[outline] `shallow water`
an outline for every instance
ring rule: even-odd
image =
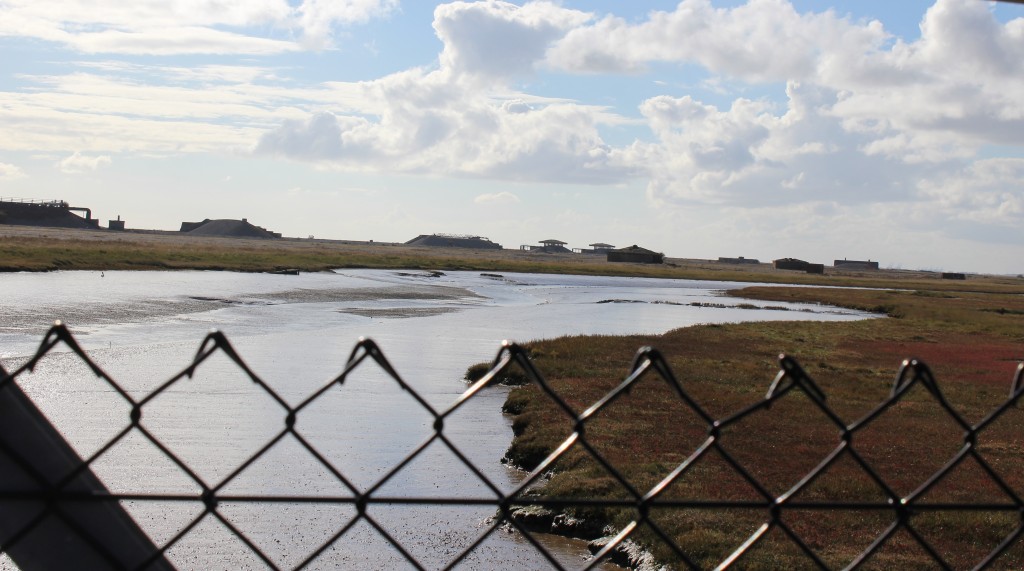
[[[524,341],[570,334],[659,333],[685,325],[760,320],[854,320],[867,315],[816,306],[773,304],[791,309],[738,309],[741,300],[720,297],[719,291],[748,284],[654,279],[515,274],[490,277],[467,271],[434,277],[418,272],[350,270],[294,276],[208,272],[67,272],[0,275],[0,359],[8,370],[32,354],[49,324],[57,318],[67,323],[90,356],[134,397],[146,394],[189,364],[206,332],[215,327],[224,332],[247,364],[290,405],[296,405],[340,372],[360,336],[374,339],[403,379],[435,410],[447,409],[467,387],[461,379],[467,365],[493,359],[503,340]],[[284,427],[284,409],[220,354],[202,365],[193,379],[178,383],[144,407],[143,424],[213,487]],[[300,412],[297,430],[360,490],[369,489],[432,433],[433,416],[374,365],[367,363]],[[55,352],[19,383],[82,455],[89,456],[128,423],[128,406],[69,352]],[[292,567],[355,514],[350,507],[263,504],[222,506],[221,511],[283,567]],[[372,507],[370,514],[427,568],[442,567],[481,533],[492,508]],[[493,388],[478,395],[445,422],[444,434],[504,493],[514,488],[523,476],[499,462],[512,437],[508,422],[499,412],[507,389]],[[351,495],[344,487],[288,438],[220,490],[220,494]],[[434,445],[380,488],[378,495],[414,497],[494,497],[487,487],[448,450]],[[197,485],[135,436],[101,456],[94,469],[113,491],[194,492]],[[168,554],[180,568],[234,568],[262,564],[246,554],[223,527],[205,523]],[[397,553],[369,526],[361,522],[311,567],[404,567]],[[463,564],[468,568],[537,569],[550,566],[521,536],[498,531]],[[182,506],[138,504],[128,508],[159,544],[166,541],[199,511]],[[546,543],[569,568],[582,565],[581,543],[547,537]]]

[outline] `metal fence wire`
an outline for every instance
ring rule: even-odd
[[[473,384],[446,409],[437,411],[396,372],[374,341],[362,340],[353,349],[342,372],[293,406],[246,365],[223,333],[209,333],[189,365],[140,399],[134,397],[92,360],[60,322],[48,331],[33,358],[13,371],[0,370],[0,551],[22,569],[170,569],[169,550],[210,523],[222,526],[269,569],[281,569],[281,564],[238,526],[224,506],[241,504],[294,503],[347,506],[353,510],[321,544],[310,550],[294,568],[312,568],[324,552],[347,540],[356,525],[369,525],[411,568],[427,568],[402,541],[375,518],[373,506],[423,507],[486,506],[496,514],[479,531],[479,536],[447,560],[444,569],[465,565],[474,550],[496,533],[515,530],[556,569],[565,568],[535,536],[535,527],[514,513],[525,508],[545,508],[559,513],[574,508],[621,508],[634,514],[632,521],[616,529],[604,529],[607,535],[581,567],[591,569],[630,550],[660,544],[673,560],[643,563],[649,567],[701,569],[707,565],[663,527],[659,515],[669,510],[728,513],[732,510],[754,511],[759,521],[755,530],[715,565],[719,568],[748,568],[750,551],[765,547],[771,534],[796,552],[808,568],[830,569],[830,565],[789,518],[797,511],[825,514],[871,513],[885,522],[868,546],[842,564],[847,568],[873,567],[872,558],[898,535],[908,538],[935,568],[952,569],[956,565],[920,531],[920,521],[937,512],[959,514],[951,525],[964,524],[963,534],[974,533],[979,516],[998,514],[1015,518],[996,546],[969,565],[976,569],[1008,567],[1006,556],[1024,532],[1024,500],[978,449],[986,429],[1016,405],[1024,391],[1024,363],[1017,367],[1007,399],[976,424],[970,425],[945,399],[927,366],[917,361],[903,362],[889,396],[861,419],[848,424],[826,403],[826,395],[792,358],[780,357],[781,367],[763,399],[731,415],[715,419],[680,385],[664,357],[656,349],[643,347],[637,352],[628,375],[617,387],[580,413],[553,389],[522,346],[503,344],[488,373]],[[153,399],[188,378],[217,352],[225,356],[279,407],[280,423],[275,435],[221,479],[211,483],[148,429],[143,414]],[[301,413],[330,391],[340,390],[354,370],[375,365],[412,397],[433,419],[432,434],[370,486],[361,488],[304,436],[296,421]],[[512,491],[504,494],[445,434],[445,420],[500,377],[511,366],[520,366],[529,380],[570,418],[571,434]],[[666,383],[673,395],[706,426],[706,438],[650,489],[639,489],[588,440],[587,425],[646,377]],[[19,388],[17,381],[59,345],[69,350],[129,406],[127,422],[116,435],[87,458],[80,458]],[[839,440],[820,462],[780,496],[731,453],[726,429],[754,414],[771,412],[773,404],[799,393],[833,424]],[[901,495],[855,446],[857,436],[918,385],[962,433],[962,446],[908,495]],[[227,493],[226,489],[241,473],[288,438],[294,441],[348,492],[340,495],[305,496]],[[141,437],[170,461],[202,491],[196,494],[112,492],[91,472],[97,461],[128,437]],[[444,445],[490,492],[489,497],[393,497],[382,490],[431,445]],[[550,497],[536,493],[553,467],[570,454],[583,454],[612,478],[617,492],[597,497]],[[721,458],[731,475],[756,491],[754,499],[683,497],[668,491],[711,454]],[[127,502],[181,502],[197,506],[197,514],[168,539],[157,542],[142,531],[122,507]],[[924,497],[967,461],[973,461],[1004,501],[929,502]],[[857,501],[803,494],[840,462],[851,462],[882,492],[878,501]]]

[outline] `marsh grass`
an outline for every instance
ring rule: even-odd
[[[497,384],[509,386],[521,386],[529,383],[529,379],[526,374],[517,368],[509,368],[504,371],[493,379],[489,384]],[[484,377],[490,371],[490,364],[486,363],[481,363],[470,366],[467,370],[464,376],[465,380],[471,383],[475,382]]]
[[[848,424],[864,416],[887,397],[902,359],[918,357],[930,366],[946,399],[972,425],[1005,400],[1017,362],[1024,360],[1024,324],[1015,312],[1024,310],[1024,299],[1019,295],[917,290],[900,291],[751,287],[731,294],[768,301],[804,301],[883,311],[894,318],[842,323],[777,322],[689,327],[658,336],[568,337],[530,344],[533,362],[556,391],[579,413],[624,379],[634,350],[647,344],[662,351],[688,394],[715,419],[724,418],[764,398],[765,391],[778,369],[777,355],[784,352],[798,359],[827,395],[827,403]],[[586,425],[586,439],[638,489],[645,492],[684,460],[707,437],[708,427],[658,378],[651,375]],[[723,431],[721,445],[775,495],[787,490],[840,443],[839,430],[801,393],[793,392],[767,410],[758,411]],[[855,437],[856,449],[899,494],[909,494],[955,454],[963,444],[963,432],[920,385]],[[661,510],[651,517],[702,567],[714,567],[767,518],[764,511]],[[957,569],[974,565],[1019,523],[1012,513],[923,512],[912,523]],[[811,513],[787,512],[786,520],[829,565],[842,568],[861,552],[893,521],[893,513],[818,511]],[[573,432],[573,421],[532,385],[512,390],[506,410],[515,414],[516,435],[507,458],[530,469]],[[549,497],[629,497],[622,487],[582,450],[574,450],[555,466],[550,479],[534,493]],[[758,499],[754,489],[711,452],[666,491],[666,498],[714,500]],[[1019,435],[1024,413],[1015,409],[980,434],[981,453],[1017,494],[1024,494],[1024,474]],[[885,495],[856,463],[844,458],[800,495],[804,500],[877,501]],[[1010,502],[975,463],[964,462],[924,498],[932,502]],[[776,535],[743,558],[743,569],[809,568],[813,565],[784,537]],[[868,568],[930,569],[935,565],[905,532],[899,534],[873,558]],[[576,513],[620,528],[638,515],[633,510],[589,508]],[[647,529],[637,535],[663,563],[675,561],[674,553]],[[1024,550],[1014,549],[998,562],[999,569],[1024,566]]]

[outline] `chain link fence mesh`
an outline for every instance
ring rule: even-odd
[[[391,555],[386,567],[435,568],[479,568],[473,554],[495,534],[516,532],[555,569],[567,568],[537,537],[538,530],[553,531],[577,514],[616,512],[630,520],[616,527],[601,521],[580,568],[593,569],[610,560],[633,567],[696,569],[709,568],[707,554],[696,553],[692,542],[680,542],[678,518],[697,513],[715,517],[694,517],[690,526],[713,532],[718,518],[742,517],[752,531],[709,566],[722,569],[758,567],[749,553],[782,549],[808,568],[872,568],[876,554],[897,544],[914,548],[933,568],[1010,568],[1020,559],[1007,557],[1024,531],[1024,503],[1016,487],[987,459],[981,445],[989,428],[1016,406],[1024,390],[1024,363],[1017,368],[1007,400],[972,425],[945,399],[927,365],[914,361],[903,362],[889,396],[859,420],[847,423],[830,406],[822,389],[791,357],[780,358],[781,367],[764,397],[741,411],[715,419],[678,381],[663,354],[652,348],[640,348],[625,379],[616,388],[578,413],[534,366],[528,351],[512,343],[501,347],[489,370],[444,410],[436,409],[396,372],[376,343],[363,339],[353,349],[342,372],[293,405],[246,365],[223,333],[207,335],[189,366],[141,397],[134,396],[92,360],[63,324],[49,329],[33,358],[10,372],[0,368],[0,552],[23,569],[72,568],[171,569],[203,534],[228,535],[230,550],[246,552],[251,567],[304,569],[323,566],[324,553],[370,535]],[[145,419],[154,399],[193,376],[214,354],[225,358],[272,403],[271,437],[228,469],[211,476],[150,430]],[[355,480],[304,433],[300,418],[331,391],[345,391],[345,380],[363,367],[375,367],[408,394],[431,419],[431,435],[369,485]],[[511,491],[501,489],[445,432],[446,420],[483,390],[502,379],[514,366],[569,419],[569,434]],[[695,419],[703,433],[697,445],[653,485],[639,486],[588,437],[588,428],[646,377],[665,384],[680,408]],[[124,424],[91,454],[81,458],[21,391],[17,382],[54,350],[71,352],[124,404]],[[862,434],[916,387],[923,389],[939,414],[962,435],[950,457],[939,459],[941,467],[903,492],[857,448]],[[796,398],[815,409],[838,438],[794,483],[767,481],[730,448],[731,430],[755,415],[786,414],[779,403]],[[459,547],[409,545],[409,535],[397,533],[379,514],[454,507],[485,508],[494,515],[481,524],[475,539]],[[285,445],[314,462],[331,493],[241,493],[232,490],[247,471]],[[127,441],[143,444],[195,492],[162,492],[149,489],[141,479],[135,489],[110,490],[92,470]],[[453,469],[472,475],[478,485],[464,495],[457,489],[422,496],[394,495],[392,484],[432,446],[449,452]],[[607,493],[566,497],[544,494],[545,479],[565,461],[581,457],[601,473],[612,489]],[[291,518],[312,518],[324,532],[314,541],[283,532],[271,542],[254,537],[247,520],[271,517],[265,512],[245,512],[255,505],[291,509]],[[950,554],[930,533],[936,518],[954,534],[968,535],[1001,517],[997,540],[966,564],[962,554]],[[678,484],[713,462],[719,466],[715,479],[728,479],[749,490],[742,498],[679,491]],[[935,501],[929,496],[966,465],[995,492],[955,501]],[[131,516],[148,506],[158,515],[169,506],[187,506],[185,518],[154,538]],[[817,530],[831,519],[830,533],[868,538],[866,545],[839,558],[827,556]],[[822,493],[814,488],[832,473],[846,486],[870,489],[869,493]],[[140,475],[156,461],[138,459]],[[280,543],[295,543],[284,550],[293,556],[282,557]],[[773,434],[757,434],[768,447]]]

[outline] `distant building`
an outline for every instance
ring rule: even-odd
[[[645,263],[658,264],[664,263],[664,254],[656,252],[634,245],[632,246],[624,248],[611,250],[607,252],[607,262],[614,262]]]
[[[802,260],[791,258],[781,258],[773,261],[773,267],[776,269],[798,271],[814,274],[824,274],[824,265],[811,263]]]
[[[566,242],[554,239],[547,239],[539,242],[541,246],[527,245],[521,245],[520,250],[536,253],[572,253],[569,249],[565,248]]]
[[[742,256],[736,258],[720,257],[718,258],[718,262],[722,263],[737,264],[758,264],[760,263],[758,259],[749,259]]]
[[[587,254],[605,254],[609,251],[615,249],[614,245],[603,243],[594,243],[589,245],[591,249],[576,248],[572,249],[574,253]]]
[[[800,259],[788,258],[779,259],[773,260],[772,264],[775,269],[788,270],[805,271],[809,262]]]
[[[272,232],[262,227],[253,225],[244,218],[240,220],[228,219],[205,219],[200,222],[182,222],[180,232],[198,236],[247,238],[272,239],[281,237],[280,233]]]
[[[451,247],[477,249],[502,249],[501,245],[491,241],[486,237],[467,235],[441,234],[432,234],[430,235],[421,235],[406,242],[406,245],[433,247]]]
[[[959,280],[966,280],[966,275],[962,273],[944,272],[940,274],[942,279]]]
[[[125,221],[121,220],[120,214],[116,220],[108,220],[108,229],[118,231],[125,231]]]
[[[853,270],[879,270],[879,262],[868,261],[852,260],[842,259],[844,260],[834,260],[833,266],[837,268]]]
[[[70,206],[66,201],[60,200],[5,198],[0,200],[0,224],[31,226],[95,229],[99,229],[99,220],[91,217],[91,208]],[[84,218],[71,211],[78,211],[86,213]]]

